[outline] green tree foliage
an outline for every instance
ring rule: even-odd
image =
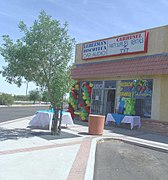
[[[42,94],[42,101],[45,102],[49,102],[48,92],[46,91],[45,90]]]
[[[27,101],[28,99],[28,97],[24,95],[14,95],[14,100],[17,101]]]
[[[29,92],[29,100],[34,102],[34,105],[36,101],[40,101],[41,99],[39,91],[35,90],[33,90]]]
[[[14,101],[14,99],[12,95],[4,93],[3,92],[0,96],[0,105],[12,105]]]
[[[68,35],[68,24],[64,23],[62,26],[58,20],[54,20],[48,15],[43,11],[39,15],[37,20],[35,20],[32,26],[28,28],[22,20],[19,24],[19,30],[25,35],[19,39],[15,42],[7,35],[3,36],[4,43],[2,45],[0,49],[1,54],[4,58],[7,63],[7,67],[3,67],[2,74],[6,78],[7,82],[16,84],[20,87],[24,80],[25,81],[30,82],[30,81],[35,82],[37,86],[39,86],[47,91],[49,96],[49,100],[54,108],[57,109],[62,106],[63,99],[63,95],[70,90],[71,83],[70,72],[72,61],[72,55],[75,43],[74,39]]]

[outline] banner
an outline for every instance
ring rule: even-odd
[[[132,97],[136,98],[141,97],[152,96],[152,91],[153,81],[148,79],[144,80],[122,80],[121,83],[118,84],[119,88],[119,93],[118,95],[122,97]]]
[[[139,32],[122,36],[95,41],[86,43],[83,44],[82,55],[82,59],[85,60],[96,58],[120,55],[132,54],[133,53],[147,52],[147,48],[148,32],[144,31],[143,32]]]

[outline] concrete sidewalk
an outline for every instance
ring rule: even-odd
[[[161,151],[168,152],[168,137],[157,133],[153,133],[145,132],[140,129],[132,130],[107,126],[105,127],[103,136],[94,136],[88,134],[88,130],[87,123],[83,123],[76,121],[73,126],[68,126],[68,128],[62,127],[62,131],[60,136],[52,136],[48,130],[34,129],[27,128],[28,124],[32,117],[28,117],[1,123],[0,124],[0,179],[7,180],[31,180],[47,180],[45,179],[54,180],[75,180],[73,179],[82,180],[84,179],[89,180],[93,179],[96,145],[97,141],[109,139],[118,139],[127,142]]]

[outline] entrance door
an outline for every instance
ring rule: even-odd
[[[107,89],[105,92],[105,102],[104,103],[105,107],[104,105],[105,109],[104,110],[105,114],[110,113],[114,113],[115,107],[115,89]]]
[[[102,114],[103,104],[103,89],[94,89],[93,87],[92,91],[91,104],[91,108],[90,110],[91,114]]]

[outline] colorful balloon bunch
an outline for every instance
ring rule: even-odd
[[[81,119],[84,121],[88,121],[88,116],[90,112],[91,95],[93,84],[88,82],[84,82],[86,83],[83,83],[83,91],[82,96],[83,102],[80,103],[81,110],[80,115]]]
[[[77,102],[78,98],[79,90],[80,83],[78,82],[74,84],[71,90],[70,94],[69,103],[68,112],[70,112],[72,117],[73,119],[74,117],[74,111],[77,110]]]

